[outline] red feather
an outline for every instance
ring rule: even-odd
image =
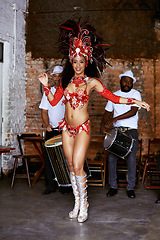
[[[66,27],[62,26],[59,27],[64,29],[73,31],[74,35],[75,34],[74,30],[71,28]]]

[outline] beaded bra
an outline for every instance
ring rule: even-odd
[[[68,89],[65,89],[64,94],[65,99],[61,102],[64,104],[67,104],[65,103],[69,102],[71,107],[74,109],[79,108],[81,109],[88,100],[89,99],[89,95],[87,95],[87,83],[88,77],[86,76],[81,77],[81,76],[79,77],[73,77],[70,82],[70,83],[74,83],[76,88],[80,87],[79,86],[79,84],[84,83],[86,84],[86,88],[85,90],[81,89],[79,89],[75,92],[71,93]]]

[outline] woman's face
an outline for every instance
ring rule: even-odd
[[[75,76],[84,76],[85,67],[86,63],[85,58],[82,56],[78,57],[75,57],[73,60],[73,64],[72,64],[75,74]]]

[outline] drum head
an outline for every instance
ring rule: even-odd
[[[116,128],[114,128],[106,134],[104,141],[104,146],[105,150],[107,150],[111,153],[119,157],[123,158],[127,156],[131,150],[133,145],[133,141],[134,141],[132,137],[127,135],[124,133],[120,131]]]
[[[109,147],[110,149],[110,147],[113,143],[116,137],[117,133],[117,129],[115,128],[114,128],[109,131],[108,132],[105,137],[104,140],[104,148],[106,151]]]
[[[61,145],[62,145],[62,135],[60,135],[62,134],[58,135],[46,141],[45,144],[46,147],[55,147]]]

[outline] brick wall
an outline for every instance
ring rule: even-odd
[[[142,98],[145,101],[149,103],[151,107],[150,113],[143,109],[139,110],[139,138],[143,138],[143,153],[145,153],[147,148],[147,142],[148,138],[158,137],[160,133],[159,123],[160,107],[159,97],[158,96],[160,67],[160,62],[146,59],[137,59],[134,61],[126,61],[119,59],[115,60],[111,59],[107,59],[113,67],[107,66],[107,67],[101,78],[107,88],[113,92],[119,89],[119,74],[123,73],[126,70],[130,69],[133,71],[137,81],[134,85],[134,88],[141,92]],[[43,125],[41,117],[41,112],[38,107],[42,96],[40,84],[38,80],[38,75],[54,64],[60,64],[60,60],[56,60],[52,59],[47,61],[41,58],[35,60],[31,58],[31,53],[27,53],[26,66],[27,79],[26,92],[26,131],[30,133],[30,131],[42,134],[43,129]],[[107,100],[95,92],[93,92],[90,97],[90,100],[88,108],[92,124],[92,135],[100,135],[100,125],[102,117]]]
[[[77,21],[81,16],[81,24],[88,16],[91,22],[102,35],[106,42],[112,45],[107,52],[107,57],[113,67],[107,67],[101,78],[105,84],[111,91],[115,91],[119,89],[119,74],[128,69],[132,69],[137,79],[137,81],[134,87],[141,92],[143,100],[149,102],[151,106],[151,110],[148,114],[143,108],[139,113],[139,138],[143,138],[143,152],[146,153],[147,143],[147,139],[151,137],[158,137],[160,129],[159,116],[159,100],[158,96],[159,84],[159,76],[160,72],[159,65],[159,60],[160,46],[159,42],[160,38],[160,34],[159,25],[155,17],[158,13],[158,9],[157,0],[149,1],[150,0],[143,1],[143,5],[140,1],[121,1],[117,0],[113,1],[107,0],[87,1],[83,0],[77,4],[75,1],[56,0],[52,1],[45,0],[29,1],[27,20],[26,44],[27,58],[27,93],[26,116],[26,131],[34,130],[33,131],[42,133],[43,129],[43,125],[41,119],[41,114],[38,106],[42,95],[40,91],[41,89],[37,79],[39,73],[56,61],[60,62],[60,60],[54,60],[63,57],[57,50],[56,46],[59,30],[59,26],[69,18]],[[99,129],[101,120],[107,100],[95,93],[92,92],[88,109],[92,123],[92,135],[100,135]]]
[[[26,94],[26,128],[25,126],[26,132],[33,132],[42,134],[43,130],[45,130],[42,120],[41,115],[41,111],[39,108],[40,103],[42,96],[43,89],[38,79],[39,74],[45,71],[52,66],[59,64],[61,64],[60,60],[56,60],[52,59],[47,61],[41,58],[35,60],[31,58],[31,54],[27,52],[26,61],[26,73],[27,77]],[[51,68],[51,71],[53,71],[53,68]]]

